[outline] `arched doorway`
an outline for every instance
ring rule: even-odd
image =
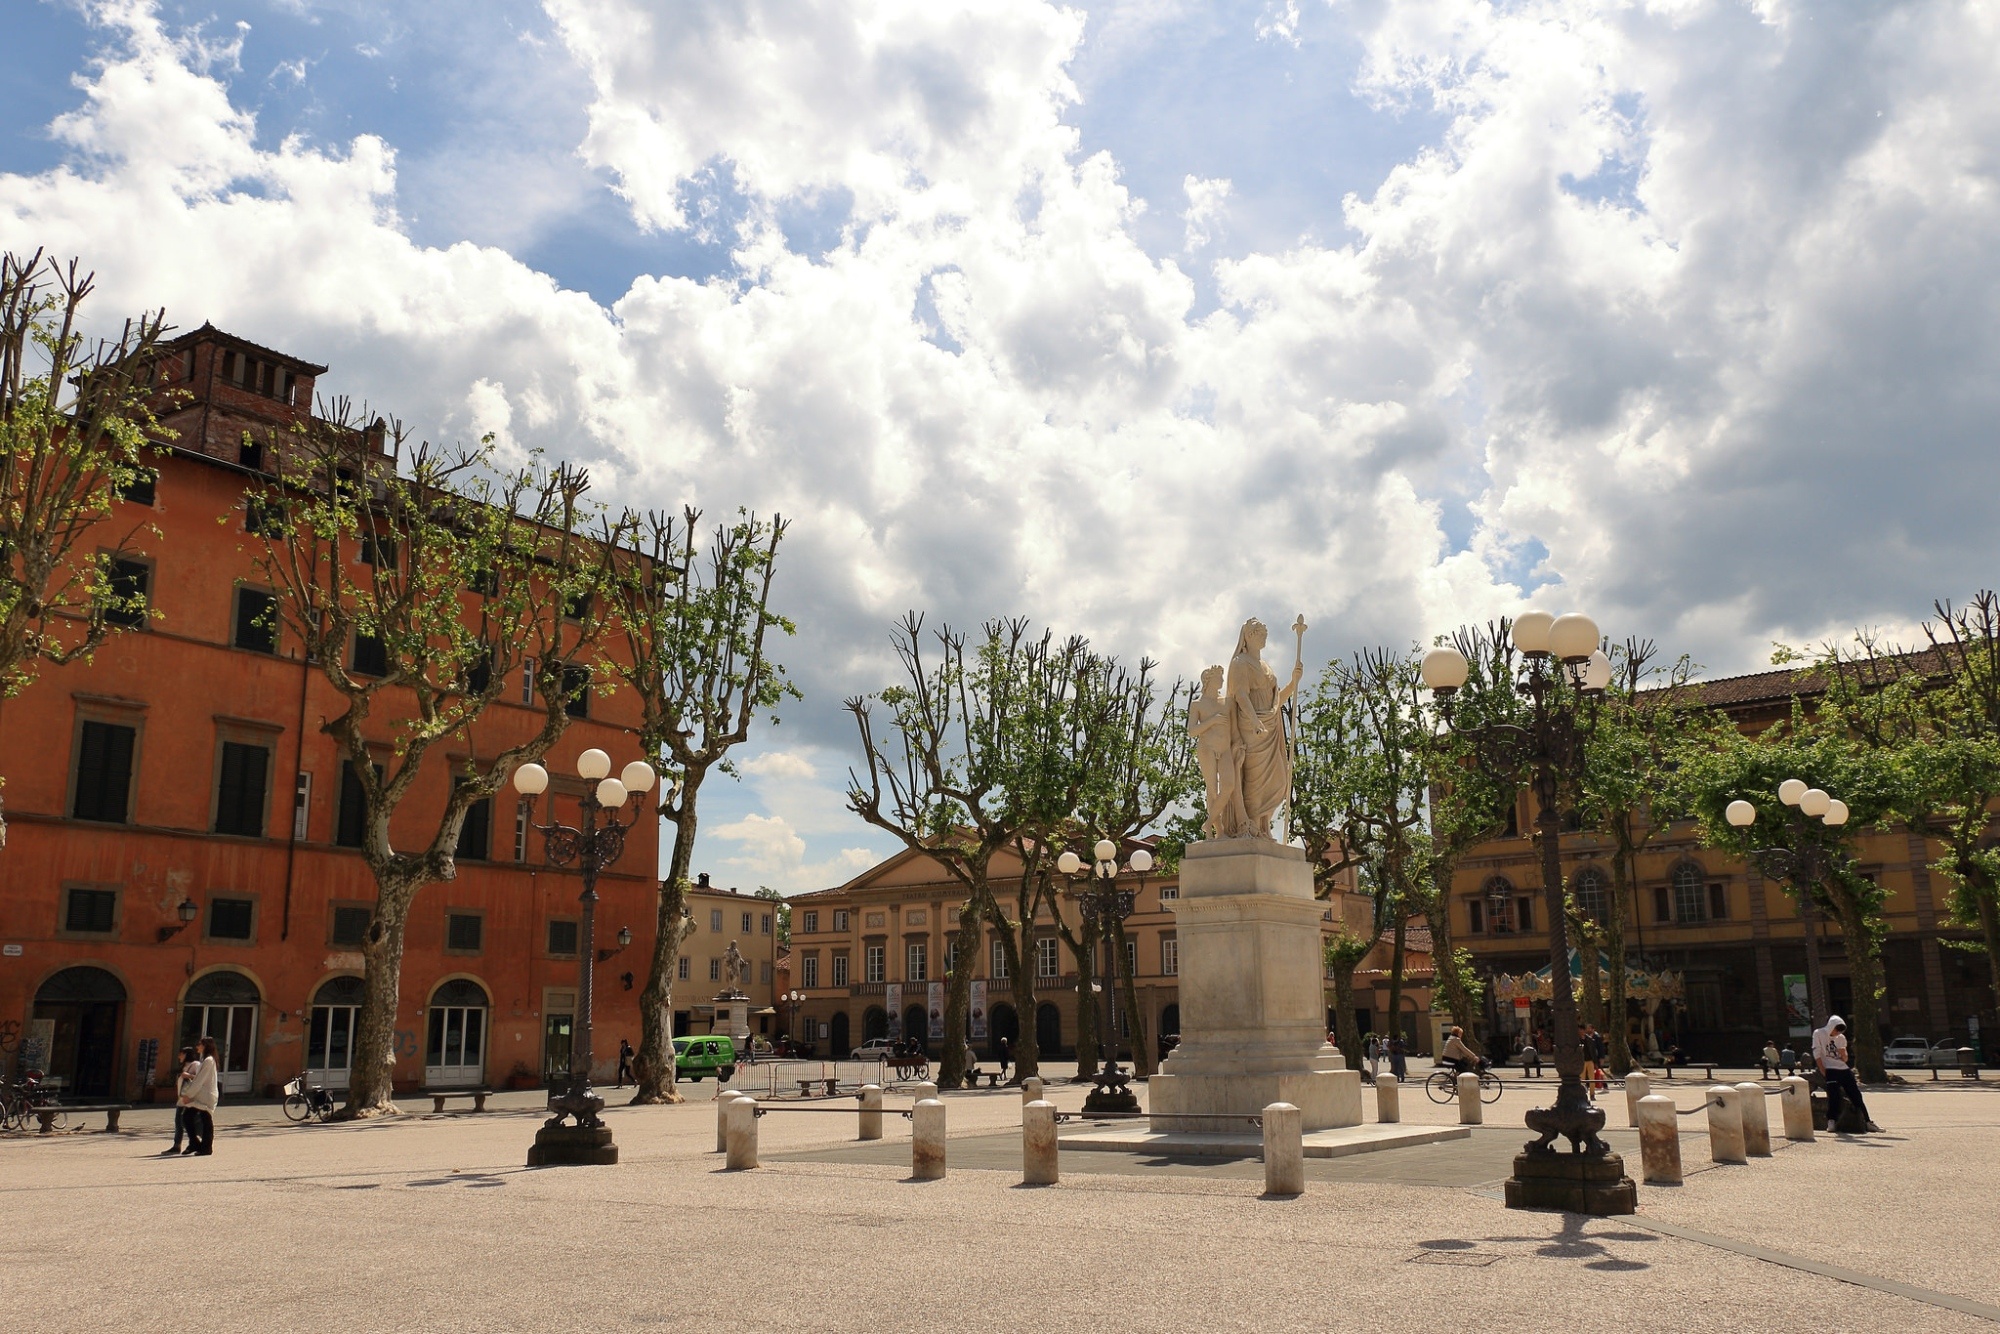
[[[446,982],[433,993],[428,1006],[428,1037],[425,1076],[426,1086],[433,1088],[478,1085],[485,1081],[485,1042],[489,1001],[485,990],[475,981],[462,978]]]
[[[62,970],[48,978],[35,993],[32,1019],[51,1021],[54,1031],[45,1057],[45,1074],[61,1079],[65,1093],[89,1097],[109,1097],[119,1065],[117,1052],[122,1008],[127,996],[123,984],[112,974],[96,967],[78,966]]]
[[[1160,1059],[1164,1060],[1178,1043],[1180,1036],[1180,1015],[1177,1003],[1168,1003],[1161,1011],[1158,1030],[1159,1034]]]
[[[354,1035],[363,993],[362,979],[350,976],[330,978],[314,993],[308,1035],[306,1071],[308,1083],[334,1090],[345,1090],[349,1083]]]
[[[829,1051],[835,1059],[846,1056],[851,1049],[849,1018],[845,1011],[839,1011],[832,1016],[829,1028]]]
[[[1003,1002],[992,1006],[989,1015],[989,1057],[998,1060],[1001,1039],[1007,1040],[1011,1050],[1019,1046],[1020,1028],[1018,1014],[1011,1004]]]
[[[881,1007],[871,1006],[865,1011],[863,1019],[863,1043],[886,1039],[888,1035],[888,1018],[887,1011]]]
[[[1054,1057],[1062,1049],[1062,1023],[1060,1010],[1052,1003],[1044,1002],[1037,1006],[1036,1015],[1037,1049],[1042,1056]]]
[[[920,1045],[927,1047],[929,1027],[926,1009],[922,1004],[908,1006],[903,1017],[903,1032],[906,1040],[913,1039]]]
[[[231,970],[221,970],[200,976],[188,988],[182,1002],[181,1045],[194,1045],[201,1036],[215,1039],[221,1063],[220,1091],[225,1094],[247,1094],[253,1087],[257,1022],[261,998],[257,984],[245,974]]]

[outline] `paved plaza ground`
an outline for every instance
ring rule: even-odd
[[[2000,1080],[1976,1088],[1954,1081],[1869,1092],[1883,1134],[1787,1147],[1745,1166],[1710,1167],[1700,1115],[1684,1118],[1685,1185],[1641,1188],[1639,1216],[1604,1220],[1503,1208],[1498,1185],[1524,1136],[1519,1117],[1549,1089],[1511,1089],[1470,1139],[1309,1163],[1303,1197],[1265,1200],[1259,1163],[1067,1153],[1059,1187],[1020,1186],[1016,1091],[948,1093],[951,1167],[943,1182],[908,1182],[908,1121],[890,1114],[882,1143],[855,1144],[853,1114],[775,1113],[760,1120],[763,1168],[728,1174],[714,1152],[713,1084],[693,1086],[683,1107],[610,1109],[623,1158],[615,1167],[528,1170],[521,1165],[541,1115],[538,1093],[496,1096],[487,1113],[428,1114],[428,1101],[406,1100],[408,1116],[356,1125],[292,1127],[267,1103],[224,1109],[214,1157],[158,1158],[170,1128],[166,1108],[127,1113],[121,1132],[0,1137],[0,1181],[11,1225],[3,1262],[10,1313],[38,1331],[698,1329],[1342,1329],[1991,1330],[2000,1320]],[[1408,1122],[1455,1122],[1412,1085],[1402,1099]],[[1700,1080],[1660,1087],[1688,1109],[1701,1105]],[[1084,1088],[1054,1084],[1058,1107],[1079,1108]],[[1638,1168],[1631,1133],[1612,1138]],[[1623,1096],[1612,1096],[1611,1125],[1624,1123]]]

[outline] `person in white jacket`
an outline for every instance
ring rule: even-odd
[[[182,1154],[210,1155],[213,1150],[214,1125],[213,1114],[219,1100],[219,1069],[216,1044],[212,1037],[204,1035],[199,1042],[200,1062],[194,1078],[189,1084],[187,1091],[189,1126],[189,1144]]]

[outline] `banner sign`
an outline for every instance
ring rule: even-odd
[[[887,1011],[887,1038],[892,1041],[899,1041],[903,1038],[901,1009],[902,988],[900,983],[888,983],[885,989],[885,1007]]]
[[[970,985],[969,1038],[975,1043],[985,1042],[987,1036],[987,983],[985,979],[974,979]]]
[[[944,982],[934,981],[928,984],[927,1008],[928,1012],[928,1041],[933,1042],[942,1042],[945,1036],[944,1014],[945,998]]]
[[[1813,1030],[1812,1014],[1806,975],[1800,974],[1788,974],[1783,976],[1783,987],[1789,1035],[1796,1037],[1809,1036]]]

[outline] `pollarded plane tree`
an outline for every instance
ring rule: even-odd
[[[921,615],[912,611],[897,625],[892,640],[902,679],[874,694],[845,701],[857,725],[863,763],[849,772],[848,805],[859,817],[939,864],[966,894],[955,933],[938,1082],[948,1086],[962,1081],[969,1062],[965,1034],[980,923],[996,916],[991,877],[995,855],[1018,844],[1029,812],[1020,799],[1022,747],[1033,734],[1025,720],[1049,706],[1045,695],[1065,681],[1062,664],[1085,652],[1079,640],[1058,645],[1049,631],[1036,636],[1025,619],[988,621],[976,642],[945,625],[927,633]]]
[[[655,943],[640,1001],[641,1039],[635,1061],[634,1104],[679,1102],[671,1042],[672,989],[681,945],[694,925],[688,909],[689,879],[704,784],[711,772],[727,771],[730,750],[746,741],[760,716],[777,725],[777,708],[800,695],[770,652],[770,637],[794,634],[794,623],[771,607],[771,594],[786,523],[781,515],[765,521],[746,511],[715,527],[703,548],[698,537],[701,512],[688,507],[678,523],[667,513],[628,514],[614,527],[613,568],[605,589],[619,652],[607,656],[606,668],[636,693],[639,705],[641,745],[648,756],[662,758],[669,778],[659,787],[658,814],[673,830],[668,865],[660,885]]]
[[[361,854],[376,883],[376,900],[361,944],[365,975],[344,1117],[392,1113],[393,1039],[408,915],[422,888],[456,878],[455,853],[467,815],[476,804],[496,797],[517,765],[542,758],[570,725],[572,705],[588,688],[602,621],[593,609],[609,568],[604,543],[586,535],[588,477],[567,465],[495,471],[490,442],[475,449],[416,448],[404,461],[402,430],[336,400],[325,416],[311,418],[269,442],[270,478],[245,496],[245,527],[260,540],[254,559],[276,594],[272,614],[336,691],[344,707],[321,723],[361,795]],[[508,728],[473,728],[526,675],[539,711],[530,729],[500,742]],[[448,777],[448,794],[435,820],[414,831],[403,812],[413,792]],[[448,759],[445,745],[464,749],[464,760]]]
[[[151,477],[146,461],[166,435],[154,420],[154,409],[172,399],[154,385],[165,324],[162,311],[125,321],[117,338],[91,341],[83,332],[84,308],[95,282],[75,261],[63,266],[37,251],[31,255],[0,254],[0,700],[19,694],[45,664],[59,666],[87,659],[110,633],[145,621],[146,595],[123,564],[150,525],[140,521],[113,535],[104,530],[117,519],[116,501]],[[0,819],[0,848],[5,842],[5,821]]]

